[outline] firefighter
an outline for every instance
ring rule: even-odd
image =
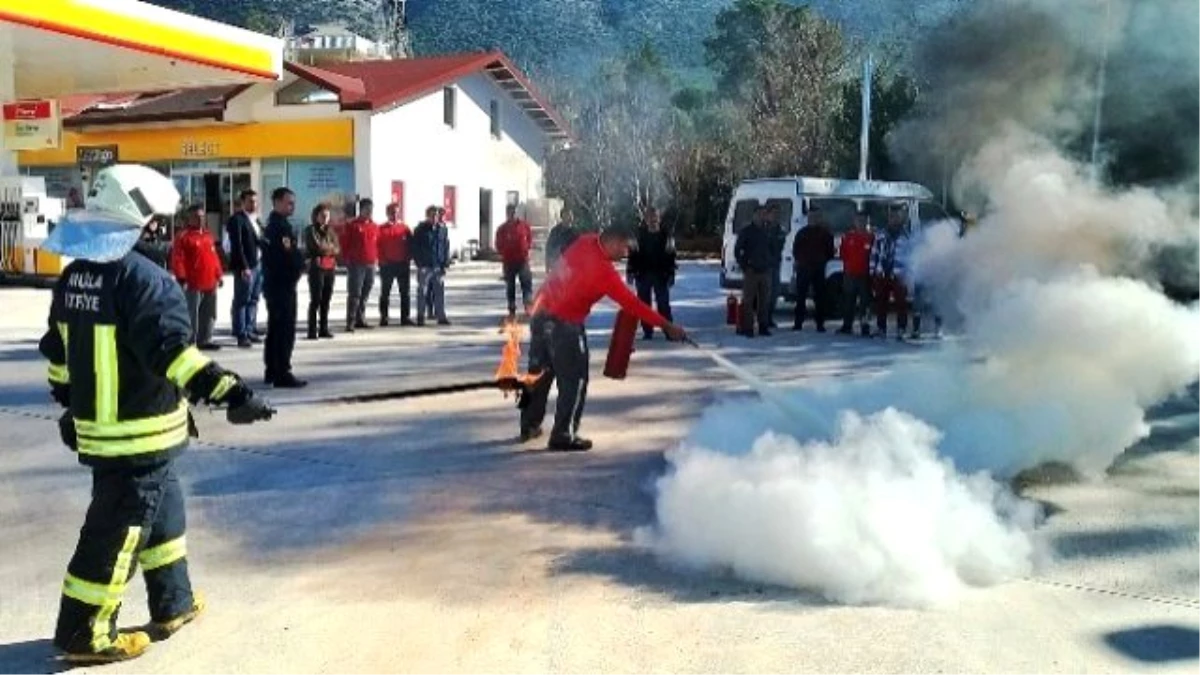
[[[228,421],[240,424],[269,419],[273,411],[234,374],[220,367],[191,343],[191,328],[184,294],[169,273],[133,249],[145,221],[156,214],[174,212],[180,198],[171,181],[145,166],[117,165],[99,172],[87,198],[87,208],[66,218],[43,244],[46,249],[75,259],[63,272],[53,292],[48,329],[38,348],[49,361],[49,379],[53,398],[66,409],[58,424],[62,440],[93,473],[92,500],[64,581],[54,643],[72,663],[104,663],[140,657],[152,641],[168,638],[204,610],[204,599],[191,588],[188,570],[183,494],[172,462],[194,434],[187,401],[227,406]],[[140,564],[147,588],[151,622],[145,630],[118,633],[117,618],[126,586]]]
[[[688,338],[684,329],[673,324],[638,299],[622,280],[612,262],[627,256],[630,248],[629,236],[609,228],[603,234],[582,234],[566,251],[539,291],[531,324],[531,338],[528,369],[531,374],[542,374],[528,394],[522,396],[520,439],[524,442],[540,437],[551,386],[557,381],[558,395],[554,425],[548,443],[549,449],[555,451],[584,451],[592,449],[592,442],[577,435],[584,408],[588,383],[589,359],[585,322],[593,306],[607,295],[624,310],[633,314],[643,322],[662,329],[670,339],[678,341]]]

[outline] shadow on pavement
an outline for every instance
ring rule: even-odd
[[[1200,632],[1194,628],[1171,625],[1154,625],[1112,632],[1104,635],[1103,640],[1109,647],[1127,657],[1145,663],[1162,663],[1176,661],[1197,660],[1200,656]]]
[[[727,574],[689,570],[665,563],[648,551],[631,546],[613,547],[579,549],[562,552],[552,562],[551,573],[557,575],[599,576],[626,586],[664,595],[677,602],[696,603],[749,602],[770,603],[774,602],[812,607],[833,606],[817,594],[776,586],[742,581]]]
[[[1092,532],[1065,533],[1054,538],[1053,545],[1057,556],[1064,559],[1075,559],[1087,557],[1102,557],[1144,555],[1184,547],[1196,547],[1197,533],[1194,528],[1181,527],[1124,527]]]
[[[9,673],[60,673],[70,670],[70,665],[56,658],[57,652],[50,639],[40,639],[29,641],[0,645],[0,672]]]

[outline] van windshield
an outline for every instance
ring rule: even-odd
[[[734,213],[732,227],[732,231],[735,235],[752,222],[754,214],[760,204],[759,200],[749,199],[737,201],[734,206]],[[788,198],[773,198],[765,200],[765,206],[776,212],[779,223],[784,226],[785,231],[790,230],[792,217],[792,200]]]

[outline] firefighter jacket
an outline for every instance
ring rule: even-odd
[[[187,393],[196,398],[218,399],[238,384],[237,376],[198,377],[201,371],[219,373],[212,361],[190,343],[191,326],[184,294],[170,274],[134,250],[119,260],[103,264],[78,259],[66,267],[53,291],[48,330],[38,348],[49,361],[49,380],[56,399],[67,408],[74,424],[79,461],[94,467],[158,462],[185,449],[189,439]]]

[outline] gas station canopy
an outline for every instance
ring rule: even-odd
[[[282,67],[282,40],[134,0],[0,0],[0,68],[11,69],[13,79],[6,99],[54,98],[75,94],[141,91],[232,84],[279,79]]]

